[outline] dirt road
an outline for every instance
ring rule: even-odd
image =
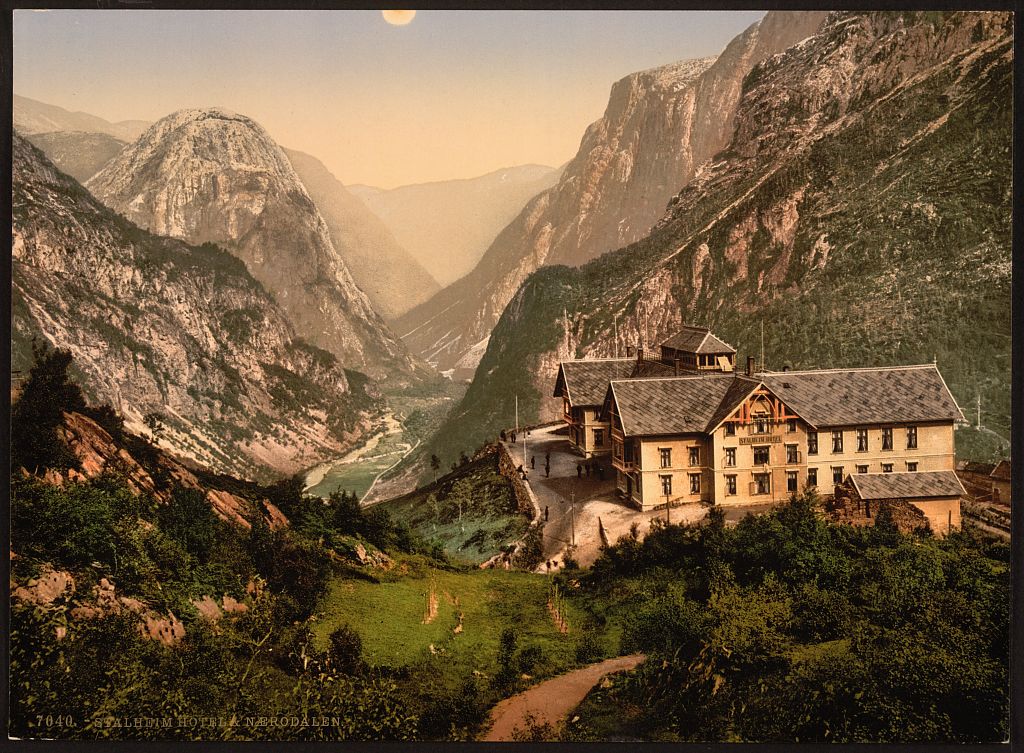
[[[555,724],[563,718],[581,702],[593,686],[608,674],[632,669],[642,663],[646,658],[642,653],[614,658],[557,676],[515,696],[504,700],[495,706],[490,715],[491,726],[482,741],[511,741],[516,728],[524,729],[530,716],[536,724]]]

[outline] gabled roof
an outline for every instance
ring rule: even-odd
[[[908,472],[857,474],[852,474],[850,478],[859,496],[864,500],[905,499],[909,500],[932,497],[950,497],[967,496],[959,479],[953,471],[934,471],[932,472]]]
[[[708,328],[696,326],[684,326],[680,331],[661,343],[662,347],[672,348],[681,351],[702,354],[722,354],[726,353],[735,354],[735,349],[710,332]]]
[[[629,376],[630,379],[655,377],[662,377],[677,376],[674,365],[670,366],[658,360],[652,360],[644,359],[634,361],[634,367]]]
[[[758,379],[742,376],[735,376],[733,381],[720,404],[710,419],[706,431],[709,433],[715,430],[723,422],[756,390],[763,385]]]
[[[963,415],[935,365],[930,364],[917,366],[820,370],[760,373],[756,376],[806,422],[816,427],[954,420],[963,420]]]
[[[563,395],[563,388],[572,406],[601,406],[610,381],[629,377],[636,363],[635,359],[587,359],[561,362],[553,396],[558,397]]]
[[[990,477],[997,480],[1011,481],[1011,465],[1009,460],[1000,460],[991,472]]]
[[[612,380],[605,401],[614,400],[626,436],[666,435],[704,432],[736,379],[732,375],[718,374],[658,378]]]

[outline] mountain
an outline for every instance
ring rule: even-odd
[[[12,368],[24,370],[31,366],[33,337],[72,351],[77,380],[92,403],[109,403],[123,415],[132,431],[148,434],[143,417],[154,411],[163,417],[161,445],[178,455],[223,471],[260,479],[298,471],[344,452],[361,438],[378,410],[376,397],[366,392],[366,376],[340,368],[334,356],[298,339],[284,312],[236,258],[212,244],[197,246],[148,233],[106,208],[75,181],[56,170],[43,154],[15,132],[13,141]]]
[[[524,165],[498,170],[475,178],[410,185],[387,190],[366,186],[351,186],[350,190],[384,221],[404,248],[408,249],[440,284],[448,285],[469,272],[478,261],[501,229],[519,213],[528,200],[558,182],[559,169],[542,165]]]
[[[566,166],[557,185],[530,201],[515,220],[501,232],[471,273],[395,322],[395,327],[412,350],[442,369],[457,365],[473,369],[499,316],[523,280],[538,267],[553,264],[580,264],[643,237],[660,217],[672,196],[691,179],[698,167],[725,145],[732,134],[734,113],[744,76],[755,64],[814,34],[826,15],[818,12],[771,12],[732,41],[717,59],[690,60],[632,74],[613,85],[605,115],[586,130],[576,157]]]
[[[515,395],[522,422],[555,418],[559,407],[549,398],[559,359],[609,355],[629,344],[661,342],[684,322],[706,325],[743,352],[758,354],[762,322],[767,368],[803,368],[912,364],[936,361],[959,404],[969,406],[980,395],[988,426],[1009,436],[1012,170],[1012,16],[1005,12],[832,14],[819,34],[756,66],[744,79],[732,139],[672,201],[667,213],[645,239],[575,269],[557,266],[537,271],[517,290],[495,328],[471,386],[431,446],[445,460],[461,448],[473,448],[512,423]]]
[[[150,126],[150,122],[139,120],[129,120],[112,123],[96,116],[82,112],[74,112],[22,96],[13,95],[13,126],[23,135],[52,132],[56,131],[97,133],[106,134],[125,142],[134,140]]]
[[[60,170],[81,183],[85,182],[115,157],[125,147],[126,142],[104,133],[95,133],[76,131],[70,132],[56,131],[25,136],[29,141],[42,150],[49,160]]]
[[[210,242],[220,244],[243,261],[249,271],[280,303],[301,337],[336,356],[342,363],[382,379],[410,373],[416,367],[404,346],[395,338],[357,285],[331,239],[328,227],[281,148],[253,120],[218,108],[178,111],[157,122],[87,183],[87,188],[105,204],[149,231],[199,244]]]
[[[298,151],[285,149],[285,154],[325,221],[333,244],[349,268],[356,283],[366,294],[375,310],[387,319],[394,318],[427,299],[441,288],[437,282],[398,242],[382,221],[358,199],[316,158]]]

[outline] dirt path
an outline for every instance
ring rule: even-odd
[[[492,710],[490,717],[492,724],[482,741],[512,741],[515,729],[526,727],[528,715],[538,724],[556,724],[577,706],[592,688],[606,675],[635,668],[647,658],[642,653],[611,659],[560,675],[499,703]]]

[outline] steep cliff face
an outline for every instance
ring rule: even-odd
[[[259,478],[305,469],[350,447],[368,427],[367,412],[376,412],[375,399],[365,393],[366,377],[342,369],[332,355],[298,339],[284,312],[233,256],[212,245],[194,246],[145,232],[101,205],[75,181],[55,169],[38,150],[15,133],[13,145],[13,302],[12,359],[15,370],[31,365],[31,338],[40,337],[73,353],[80,383],[92,403],[108,402],[125,416],[128,426],[144,434],[143,417],[150,412],[161,413],[166,428],[161,442],[176,453],[223,471]]]
[[[554,417],[558,406],[548,398],[559,359],[613,354],[617,330],[619,354],[628,344],[660,342],[684,322],[706,324],[742,351],[758,355],[762,321],[768,368],[885,365],[937,361],[954,394],[965,406],[979,393],[993,428],[1009,431],[1012,19],[1006,13],[833,13],[818,35],[756,66],[744,81],[732,139],[671,202],[668,212],[645,239],[576,269],[553,267],[536,272],[515,294],[495,328],[470,390],[436,438],[434,448],[451,455],[451,445],[474,447],[511,421],[515,394],[523,421]]]
[[[561,170],[543,165],[520,165],[499,170],[473,178],[408,185],[386,190],[365,186],[351,186],[350,190],[376,215],[382,219],[402,245],[418,260],[441,285],[449,285],[471,271],[502,229],[515,218],[528,201],[557,182]]]
[[[382,221],[357,198],[316,158],[301,152],[285,149],[286,156],[326,222],[331,240],[348,267],[359,288],[365,292],[375,310],[388,319],[394,318],[427,299],[440,289],[440,285],[398,242]]]
[[[326,224],[280,147],[253,120],[219,109],[183,110],[161,119],[89,181],[87,187],[103,203],[149,231],[199,244],[209,242],[221,244],[243,261],[251,274],[279,301],[300,336],[335,355],[344,364],[382,378],[413,370],[412,360],[354,282],[348,268],[333,244]]]
[[[567,165],[557,185],[533,199],[495,241],[472,273],[397,321],[395,326],[413,351],[446,369],[459,361],[464,368],[475,365],[471,349],[485,338],[525,277],[541,266],[557,264],[578,265],[643,237],[664,212],[667,201],[692,178],[697,168],[726,144],[732,134],[734,113],[744,76],[754,65],[815,33],[826,14],[773,12],[731,42],[717,59],[690,60],[633,74],[614,84],[604,117],[588,128],[576,157]]]

